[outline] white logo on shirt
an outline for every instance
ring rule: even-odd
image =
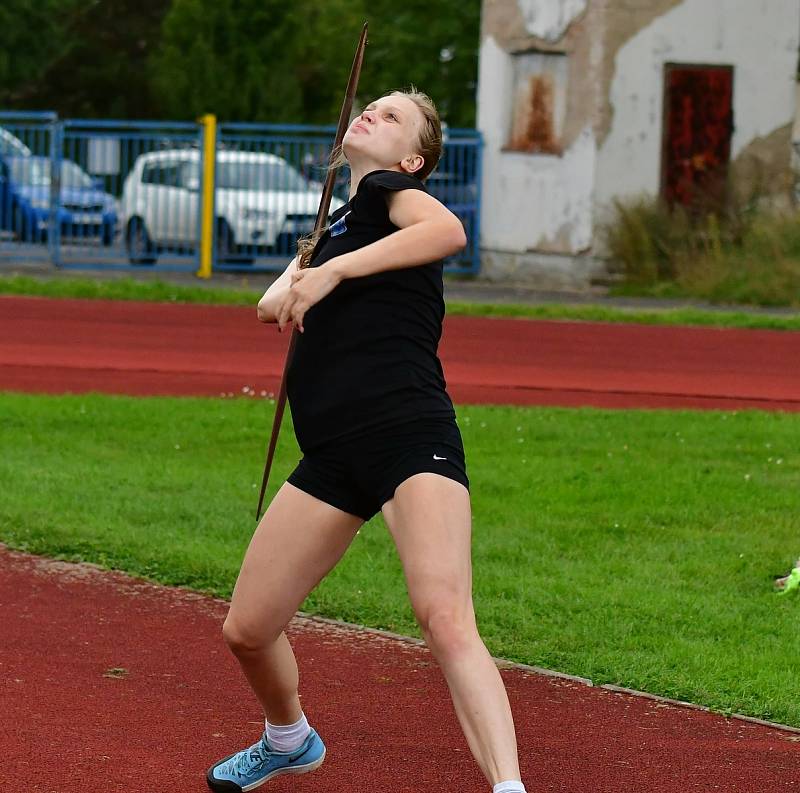
[[[330,230],[330,236],[333,237],[339,236],[347,231],[346,218],[350,211],[348,211],[341,218],[331,225]]]
[[[438,461],[441,460],[447,460],[447,458],[438,456],[435,454],[433,454],[433,459]]]

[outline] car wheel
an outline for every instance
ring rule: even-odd
[[[16,234],[19,241],[24,242],[28,242],[32,241],[32,231],[26,215],[20,206],[18,205],[14,208],[13,223],[13,229]]]
[[[113,244],[115,236],[115,228],[113,224],[104,224],[102,232],[102,246],[109,247]]]
[[[217,223],[215,239],[216,248],[215,250],[217,262],[225,262],[234,257],[235,249],[233,234],[229,225],[225,220],[220,219]]]
[[[128,257],[131,264],[153,264],[157,258],[154,247],[147,231],[144,221],[139,218],[134,218],[129,223],[126,236],[126,241]]]

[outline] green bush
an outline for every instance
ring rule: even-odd
[[[677,253],[690,241],[690,226],[688,216],[681,208],[671,212],[662,200],[643,197],[627,202],[615,200],[613,217],[603,228],[607,248],[614,263],[621,266],[626,280],[635,284],[649,285],[664,280],[675,279],[675,261]]]
[[[730,200],[717,207],[669,207],[663,199],[642,197],[634,200],[614,202],[612,214],[601,230],[612,268],[623,275],[623,282],[616,291],[628,294],[682,295],[718,302],[751,303],[761,305],[800,305],[800,212],[769,209],[754,199],[738,201]]]

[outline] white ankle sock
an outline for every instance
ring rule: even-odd
[[[521,781],[513,780],[501,782],[493,786],[493,793],[526,793],[524,785]]]
[[[290,752],[295,750],[300,747],[307,737],[311,729],[305,715],[301,712],[301,717],[297,722],[287,725],[273,725],[265,721],[267,739],[269,743],[276,751],[283,752]]]

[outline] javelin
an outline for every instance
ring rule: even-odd
[[[327,221],[337,169],[332,163],[333,157],[339,152],[346,129],[348,125],[360,74],[366,42],[368,25],[365,21],[361,34],[353,62],[339,119],[331,155],[331,159],[314,226],[314,234],[320,231]],[[287,396],[286,389],[287,374],[294,352],[298,335],[297,327],[293,327],[284,367],[266,459],[257,509],[256,520],[260,519],[262,507],[284,411]]]

